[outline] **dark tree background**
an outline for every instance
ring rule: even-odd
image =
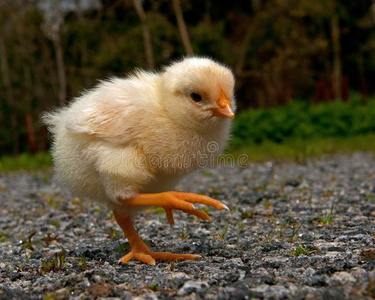
[[[42,151],[48,148],[47,130],[38,122],[41,112],[67,103],[85,89],[92,87],[101,79],[114,75],[123,77],[135,67],[148,68],[158,68],[174,59],[192,53],[211,57],[228,65],[233,69],[237,78],[237,97],[240,110],[252,107],[270,107],[287,103],[293,99],[300,98],[313,103],[335,99],[347,100],[351,91],[358,91],[365,97],[374,93],[375,63],[375,0],[298,0],[269,0],[227,1],[223,4],[210,0],[162,0],[156,1],[118,0],[0,0],[0,155]]]

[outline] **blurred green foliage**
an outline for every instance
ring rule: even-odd
[[[375,133],[375,98],[369,99],[364,103],[359,95],[354,95],[348,102],[336,101],[311,105],[303,101],[294,101],[284,106],[270,109],[252,109],[239,113],[234,123],[233,134],[233,138],[231,142],[231,148],[238,148],[247,145],[261,144],[265,142],[284,143],[291,139],[307,140],[331,137],[351,137],[364,134]]]
[[[50,167],[52,163],[52,158],[50,153],[44,153],[40,152],[32,155],[33,154],[24,153],[20,155],[14,156],[10,156],[6,155],[0,157],[0,172],[5,172],[23,170],[27,170],[29,171],[34,170],[38,170],[44,168]]]
[[[231,67],[236,75],[236,95],[239,109],[243,111],[249,108],[268,108],[282,105],[296,98],[317,102],[341,98],[332,92],[334,70],[341,70],[342,84],[342,99],[346,98],[349,89],[361,92],[364,97],[374,94],[374,86],[369,82],[375,75],[375,17],[373,0],[343,1],[258,0],[225,2],[220,3],[210,0],[180,0],[181,8],[194,54],[211,57]],[[49,145],[48,135],[45,127],[40,124],[39,117],[42,112],[67,104],[85,90],[93,87],[99,80],[114,76],[123,76],[137,68],[150,68],[147,62],[142,25],[131,0],[89,0],[85,1],[1,0],[0,8],[0,155],[28,152],[46,151]],[[143,0],[142,4],[146,17],[151,39],[153,61],[157,69],[186,54],[182,41],[171,0]],[[281,116],[274,116],[274,124],[283,123],[282,131],[270,132],[277,127],[265,124],[261,132],[267,132],[267,139],[278,141],[294,129],[293,121],[287,120],[289,130]],[[298,129],[301,136],[311,136],[311,126],[300,125]],[[339,34],[337,41],[333,41],[333,16],[337,19],[336,30]],[[266,110],[259,110],[252,117],[262,119]],[[303,104],[288,107],[297,111]],[[265,138],[259,134],[254,139],[259,141]],[[330,121],[328,112],[325,123]],[[301,111],[298,116],[303,119]]]

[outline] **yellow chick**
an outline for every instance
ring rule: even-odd
[[[114,217],[128,239],[132,250],[119,260],[124,264],[133,258],[148,264],[155,264],[155,260],[195,260],[199,255],[164,252],[153,252],[147,247],[137,233],[132,223],[132,219],[139,210],[147,206],[156,206],[164,208],[169,223],[172,227],[174,222],[172,211],[179,210],[206,220],[210,219],[206,213],[195,208],[194,203],[199,203],[221,209],[229,209],[219,201],[203,195],[173,191],[174,187],[182,177],[196,169],[223,149],[229,137],[231,122],[234,117],[235,106],[234,93],[234,76],[228,68],[207,58],[190,57],[174,63],[166,67],[158,74],[139,70],[127,78],[112,78],[101,83],[74,100],[69,106],[44,115],[43,120],[53,135],[52,151],[56,178],[73,193],[78,196],[104,202],[113,210]],[[215,152],[209,147],[213,142]]]

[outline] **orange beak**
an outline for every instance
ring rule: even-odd
[[[226,118],[234,119],[235,115],[231,105],[231,102],[224,93],[222,89],[220,87],[220,95],[218,100],[217,101],[218,107],[213,109],[212,110],[214,116],[218,116]]]

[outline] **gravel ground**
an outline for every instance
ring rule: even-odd
[[[200,170],[186,178],[178,188],[185,191],[208,194],[222,201],[231,208],[231,213],[207,209],[213,220],[211,224],[175,211],[175,226],[170,228],[161,209],[150,209],[136,219],[135,225],[142,237],[155,250],[202,254],[202,260],[180,262],[157,262],[155,266],[143,264],[134,260],[123,266],[116,262],[129,248],[109,209],[94,203],[70,196],[51,181],[51,171],[31,173],[14,173],[0,176],[0,299],[96,299],[100,298],[135,299],[323,299],[372,299],[375,295],[375,247],[374,243],[375,193],[375,160],[372,154],[356,153],[349,156],[337,155],[311,160],[301,164],[270,162],[251,164],[246,168],[221,168]]]

